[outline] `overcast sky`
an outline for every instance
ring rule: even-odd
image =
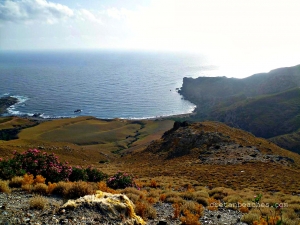
[[[300,52],[300,0],[182,0],[47,0],[0,0],[0,50],[11,49],[17,50],[22,49],[93,49],[97,48],[116,49],[139,49],[156,50],[191,51],[203,53],[215,53],[225,56],[229,54],[238,56],[259,58],[285,56],[286,60],[296,59]]]

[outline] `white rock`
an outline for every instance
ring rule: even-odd
[[[90,209],[94,208],[101,212],[101,216],[107,217],[108,219],[120,221],[119,225],[144,225],[146,224],[143,219],[135,214],[134,210],[134,206],[127,196],[122,194],[113,194],[100,191],[97,191],[95,195],[87,195],[78,199],[74,200],[70,200],[64,204],[61,208],[66,209],[70,208],[75,209],[78,207],[83,207],[88,206],[89,210]]]

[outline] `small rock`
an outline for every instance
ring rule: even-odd
[[[27,216],[30,218],[34,217],[34,216],[33,212],[31,215],[31,213],[27,213]]]
[[[68,224],[68,219],[60,219],[60,223],[64,224]]]
[[[67,211],[64,209],[63,209],[59,211],[61,212],[59,213],[63,214]]]
[[[22,222],[28,223],[26,222],[30,222],[30,218],[27,217],[22,219],[24,221]]]

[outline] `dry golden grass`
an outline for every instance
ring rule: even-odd
[[[48,182],[47,192],[48,194],[52,194],[53,192],[53,191],[57,185],[58,184],[54,183]]]
[[[43,210],[46,206],[47,208],[48,202],[48,200],[44,197],[40,196],[36,196],[34,197],[29,200],[29,204],[30,208],[35,209]]]
[[[21,189],[25,191],[30,192],[32,191],[33,185],[31,184],[22,184]]]
[[[241,201],[242,199],[240,195],[234,194],[232,195],[227,195],[226,198],[225,196],[223,200],[226,202],[231,203],[237,203]],[[253,200],[253,195],[252,198]]]
[[[166,194],[162,194],[159,196],[159,200],[163,202],[164,202],[166,198]]]
[[[13,177],[9,182],[9,186],[12,188],[20,188],[22,185],[23,181],[23,177],[21,176],[15,176],[17,177]]]
[[[52,194],[62,196],[62,197],[65,196],[65,195],[71,187],[72,185],[72,184],[68,182],[64,182],[60,181],[62,182],[58,182],[54,188],[53,187]]]
[[[111,194],[116,194],[120,193],[119,191],[112,189],[108,187],[107,186],[105,182],[104,181],[100,181],[102,182],[97,183],[98,186],[98,190],[100,190],[104,192],[113,193]]]
[[[147,194],[147,197],[151,197],[155,198],[160,199],[160,193],[161,191],[156,189],[152,190],[154,189],[150,189]]]
[[[208,205],[207,209],[213,211],[219,210],[218,209],[220,202],[220,201],[213,198],[208,198]]]
[[[154,219],[158,216],[157,215],[155,208],[149,203],[144,201],[140,201],[135,204],[135,213],[140,216],[145,220],[150,219]]]
[[[184,216],[180,217],[180,220],[183,225],[201,225],[201,223],[199,221],[199,217],[201,217],[197,214],[194,214],[190,212],[187,210],[184,211]]]
[[[200,204],[204,206],[204,207],[208,206],[208,198],[200,196],[195,196],[194,201],[195,201]]]
[[[48,186],[46,184],[42,183],[38,183],[34,185],[32,189],[32,193],[33,192],[40,195],[46,195],[48,192]]]
[[[180,197],[186,200],[192,200],[196,197],[195,196],[194,192],[186,191],[181,193],[180,192]]]
[[[140,194],[145,195],[144,193],[140,191],[135,188],[131,187],[128,187],[122,190],[121,191],[122,194],[126,194],[126,195],[130,193],[138,196],[142,195]]]
[[[203,210],[204,210],[202,205],[199,204],[194,202],[195,201],[186,201],[181,205],[180,209],[183,214],[186,211],[188,211],[194,214],[196,214],[201,217],[203,214]]]
[[[241,221],[246,223],[249,224],[253,224],[254,221],[258,221],[260,219],[260,215],[259,212],[253,212],[251,209],[250,213],[246,214],[243,215],[241,219]]]
[[[7,181],[0,180],[0,192],[6,193],[10,193],[11,191],[10,187],[9,186],[9,182]]]
[[[95,193],[95,190],[93,190],[92,186],[87,183],[87,182],[80,181],[78,182],[74,182],[64,193],[64,197],[65,197],[69,199],[76,199],[80,197],[82,197],[86,195],[90,195]]]
[[[140,201],[140,196],[132,193],[127,193],[126,196],[135,204]]]
[[[245,205],[247,204],[245,204],[238,202],[239,205],[241,205],[238,209],[240,212],[245,213],[249,213],[249,208]]]

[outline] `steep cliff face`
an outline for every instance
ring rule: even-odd
[[[277,93],[285,91],[293,88],[300,87],[300,64],[298,66],[273,70],[268,73],[264,73],[256,74],[252,76],[242,79],[221,77],[200,77],[195,79],[191,78],[183,78],[183,85],[180,92],[186,99],[197,102],[201,102],[205,100],[217,98],[218,99],[227,99],[234,96],[243,95],[246,97],[255,97],[260,95],[264,95]]]
[[[282,93],[249,99],[226,108],[216,110],[211,113],[211,117],[217,120],[238,128],[249,131],[259,137],[270,138],[290,133],[297,131],[300,127],[300,88],[296,88]]]
[[[241,79],[221,77],[200,77],[196,79],[188,78],[184,78],[182,87],[179,93],[183,95],[185,99],[189,100],[197,105],[197,115],[192,119],[197,120],[215,120],[220,121],[232,126],[243,129],[252,133],[257,136],[267,138],[273,138],[279,135],[289,134],[300,129],[300,64],[298,66],[273,70],[267,73],[256,74],[247,78]]]

